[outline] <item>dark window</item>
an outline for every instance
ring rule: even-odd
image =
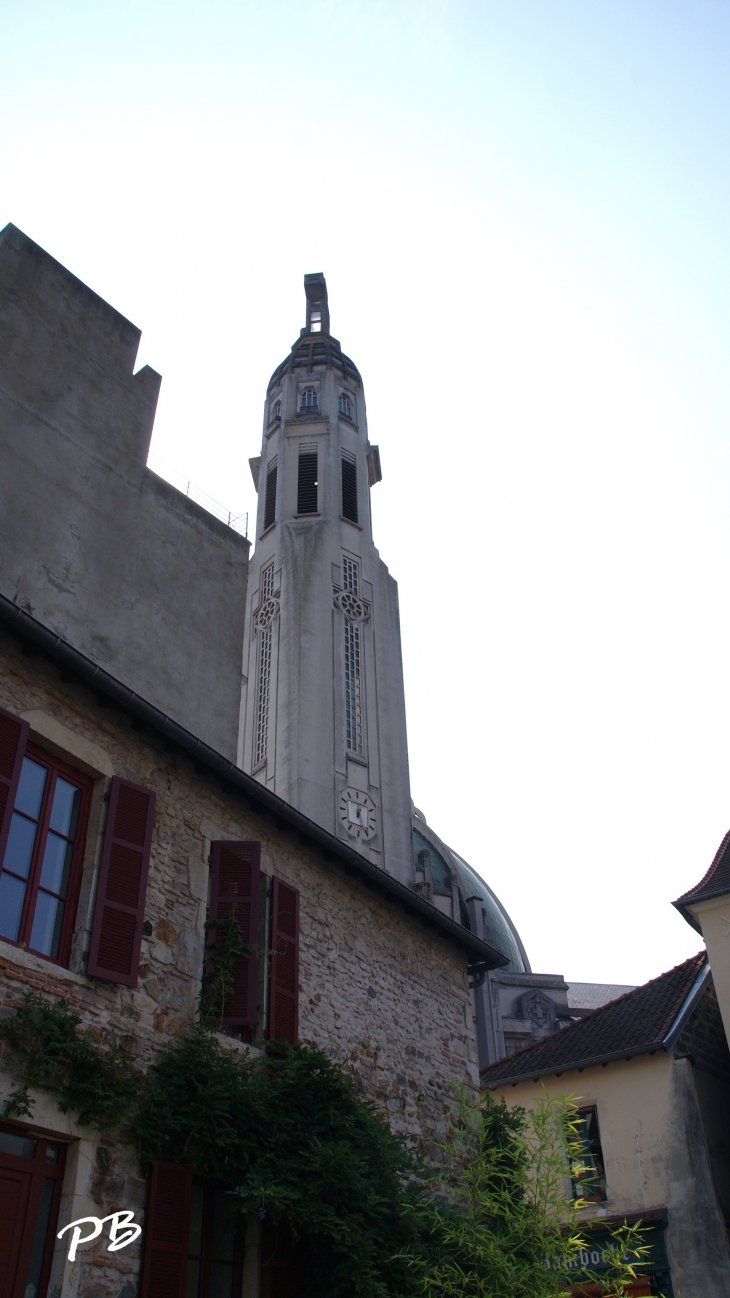
[[[342,513],[345,518],[354,523],[358,523],[357,480],[356,465],[354,461],[343,457],[342,462]]]
[[[241,1291],[243,1228],[245,1219],[238,1210],[233,1196],[220,1189],[195,1183],[192,1187],[188,1244],[186,1298],[232,1298]]]
[[[339,413],[350,419],[352,416],[352,408],[349,396],[343,392],[339,396]]]
[[[264,530],[268,529],[275,522],[276,510],[277,470],[277,463],[275,460],[269,467],[267,472],[264,517]]]
[[[260,841],[221,840],[213,843],[211,849],[209,919],[212,926],[218,920],[234,920],[238,923],[246,952],[234,958],[230,991],[222,1010],[222,1025],[248,1041],[252,1041],[257,1019],[257,967],[260,879]],[[209,929],[211,944],[216,942],[216,928]]]
[[[312,411],[318,409],[318,395],[315,387],[306,387],[301,393],[300,411]]]
[[[596,1107],[581,1110],[578,1115],[575,1138],[575,1150],[573,1156],[572,1177],[573,1197],[585,1199],[592,1202],[600,1202],[606,1199],[606,1177]]]
[[[65,1145],[44,1137],[30,1136],[21,1130],[4,1128],[0,1132],[0,1202],[2,1206],[2,1230],[0,1234],[0,1293],[8,1298],[42,1298],[46,1294],[52,1258],[65,1158]]]
[[[0,878],[0,935],[60,963],[68,962],[82,863],[92,781],[40,749],[29,745],[23,760]]]
[[[312,452],[300,452],[298,463],[298,487],[297,510],[298,514],[308,514],[317,512],[318,498],[318,455],[316,450]]]
[[[272,420],[277,420],[281,419],[282,408],[282,404],[280,400],[277,400],[274,405],[272,415]]]
[[[271,1040],[283,1040],[295,1044],[298,1039],[299,945],[299,891],[274,876],[272,882],[271,905],[271,954],[269,996],[269,1020],[268,1035]]]

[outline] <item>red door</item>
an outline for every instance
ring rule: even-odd
[[[0,1167],[0,1296],[14,1295],[17,1285],[18,1264],[21,1253],[21,1247],[25,1242],[23,1238],[32,1179],[31,1173],[9,1170],[5,1167]]]

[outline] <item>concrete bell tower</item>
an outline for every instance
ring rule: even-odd
[[[397,586],[372,541],[370,490],[381,478],[379,451],[368,440],[364,390],[359,372],[330,332],[327,290],[323,274],[305,275],[306,323],[290,353],[271,377],[266,395],[261,455],[250,462],[258,494],[255,552],[251,560],[243,669],[245,678],[239,737],[238,763],[269,788],[403,882],[413,883],[410,792]]]

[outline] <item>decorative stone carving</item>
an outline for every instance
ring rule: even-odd
[[[279,615],[280,609],[280,604],[278,599],[273,596],[267,596],[256,613],[254,619],[256,628],[260,630],[267,630],[271,625],[274,619]]]
[[[528,993],[521,998],[522,1011],[524,1018],[530,1019],[538,1028],[544,1029],[552,1022],[554,1015],[554,1009],[552,1001],[544,994],[538,991],[533,991]]]
[[[369,615],[369,605],[350,590],[335,592],[334,597],[335,605],[341,610],[350,622],[359,622],[365,620]]]

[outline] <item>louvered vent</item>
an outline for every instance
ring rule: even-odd
[[[297,514],[316,514],[318,503],[318,455],[316,450],[304,452],[300,451],[298,463],[298,483]]]
[[[264,518],[264,531],[275,523],[276,509],[277,475],[277,463],[275,460],[269,467],[267,473]]]
[[[357,478],[356,463],[352,460],[343,456],[342,461],[342,513],[345,518],[354,523],[358,523]]]

